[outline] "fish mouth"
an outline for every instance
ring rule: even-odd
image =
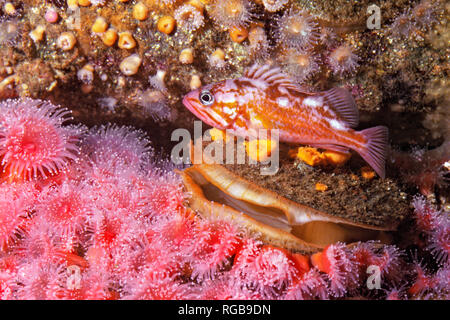
[[[191,113],[193,113],[196,117],[205,122],[207,122],[209,117],[207,113],[203,111],[199,108],[197,108],[193,102],[191,102],[188,96],[187,96],[183,98],[183,103]]]
[[[186,108],[197,116],[197,108],[195,108],[194,104],[189,101],[189,97],[187,96],[186,95],[183,99],[182,103],[184,104]]]
[[[217,121],[210,115],[205,111],[200,108],[196,107],[195,103],[191,102],[189,98],[189,96],[185,96],[182,101],[185,106],[190,111],[198,118],[207,124],[213,127],[219,128],[223,127],[221,123]]]

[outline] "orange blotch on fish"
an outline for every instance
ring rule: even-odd
[[[213,141],[223,141],[226,143],[233,141],[234,141],[234,136],[228,135],[227,135],[225,131],[219,130],[215,128],[213,128],[209,130],[209,133]]]
[[[248,141],[244,141],[245,148],[247,153],[250,158],[256,161],[264,161],[268,159],[271,155],[274,150],[279,146],[276,141],[268,139],[252,139]]]

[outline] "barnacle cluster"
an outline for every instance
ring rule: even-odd
[[[16,91],[38,97],[39,93],[70,85],[70,74],[79,70],[88,63],[95,67],[93,72],[102,75],[104,80],[96,82],[89,93],[96,95],[109,96],[119,101],[119,105],[140,116],[146,113],[141,113],[135,102],[133,90],[145,91],[147,84],[145,80],[164,64],[166,69],[170,69],[168,104],[171,109],[179,109],[179,100],[176,93],[178,89],[187,90],[192,74],[197,74],[209,81],[231,76],[242,72],[255,59],[281,64],[298,82],[317,90],[323,89],[317,84],[336,82],[354,89],[363,109],[370,111],[379,111],[382,100],[373,101],[373,97],[393,81],[389,78],[394,72],[359,73],[360,67],[377,69],[391,53],[381,51],[390,37],[399,44],[407,37],[395,38],[399,34],[425,30],[435,23],[440,16],[441,9],[439,1],[422,1],[417,4],[387,11],[387,4],[382,3],[383,17],[386,21],[380,30],[375,30],[377,36],[373,42],[361,32],[361,18],[356,15],[348,15],[348,5],[339,4],[344,15],[337,19],[325,2],[314,6],[308,4],[285,1],[252,1],[246,0],[198,1],[72,1],[38,5],[29,10],[33,4],[20,5],[11,2],[17,9],[13,15],[3,13],[0,43],[11,43],[31,56],[38,57],[53,70],[58,71],[40,86],[28,84],[25,74],[19,77],[24,86],[15,87]],[[196,53],[192,63],[183,67],[176,63],[182,51],[188,46]],[[125,60],[135,63],[131,68],[119,66],[125,59],[135,53],[142,61],[142,65],[136,63],[139,59]],[[86,102],[90,107],[100,109],[95,99]],[[24,32],[25,40],[17,43],[18,35]],[[63,54],[53,49],[57,47],[68,53]],[[21,19],[29,21],[25,29]],[[42,87],[47,83],[54,83],[51,87]],[[117,118],[123,114],[118,108]],[[21,61],[27,57],[18,55]],[[371,52],[363,57],[362,52]],[[404,53],[413,49],[405,48]],[[223,50],[220,54],[215,49]]]

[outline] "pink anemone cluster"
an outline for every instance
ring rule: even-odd
[[[332,244],[310,257],[265,244],[255,239],[231,221],[204,219],[185,206],[186,197],[180,180],[167,162],[156,158],[145,133],[130,127],[107,125],[86,129],[66,123],[70,119],[68,111],[46,102],[28,99],[6,100],[0,104],[0,147],[3,169],[0,182],[0,299],[330,299],[356,297],[372,297],[366,284],[368,266],[376,266],[380,271],[381,288],[376,291],[376,297],[392,299],[449,297],[448,215],[436,210],[421,198],[415,200],[417,227],[425,236],[424,249],[429,251],[439,268],[433,270],[426,263],[408,262],[398,248],[373,242],[357,243],[351,246],[341,243]]]
[[[423,245],[427,251],[429,251],[434,257],[437,263],[446,266],[450,266],[450,218],[449,213],[443,210],[437,210],[424,199],[424,197],[416,197],[414,200],[413,205],[415,209],[415,216],[417,227],[421,234],[424,238]]]

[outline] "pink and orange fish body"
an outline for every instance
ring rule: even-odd
[[[358,125],[358,111],[355,103],[350,93],[346,89],[336,88],[328,91],[316,93],[310,93],[303,91],[277,68],[254,65],[241,78],[226,80],[202,87],[187,94],[184,98],[183,103],[188,109],[204,122],[220,130],[225,130],[236,135],[248,137],[251,130],[266,129],[278,129],[280,141],[291,143],[309,145],[320,148],[341,152],[346,152],[350,149],[354,150],[360,154],[383,179],[385,175],[385,161],[387,152],[388,136],[387,127],[379,126],[359,131],[352,129]]]

